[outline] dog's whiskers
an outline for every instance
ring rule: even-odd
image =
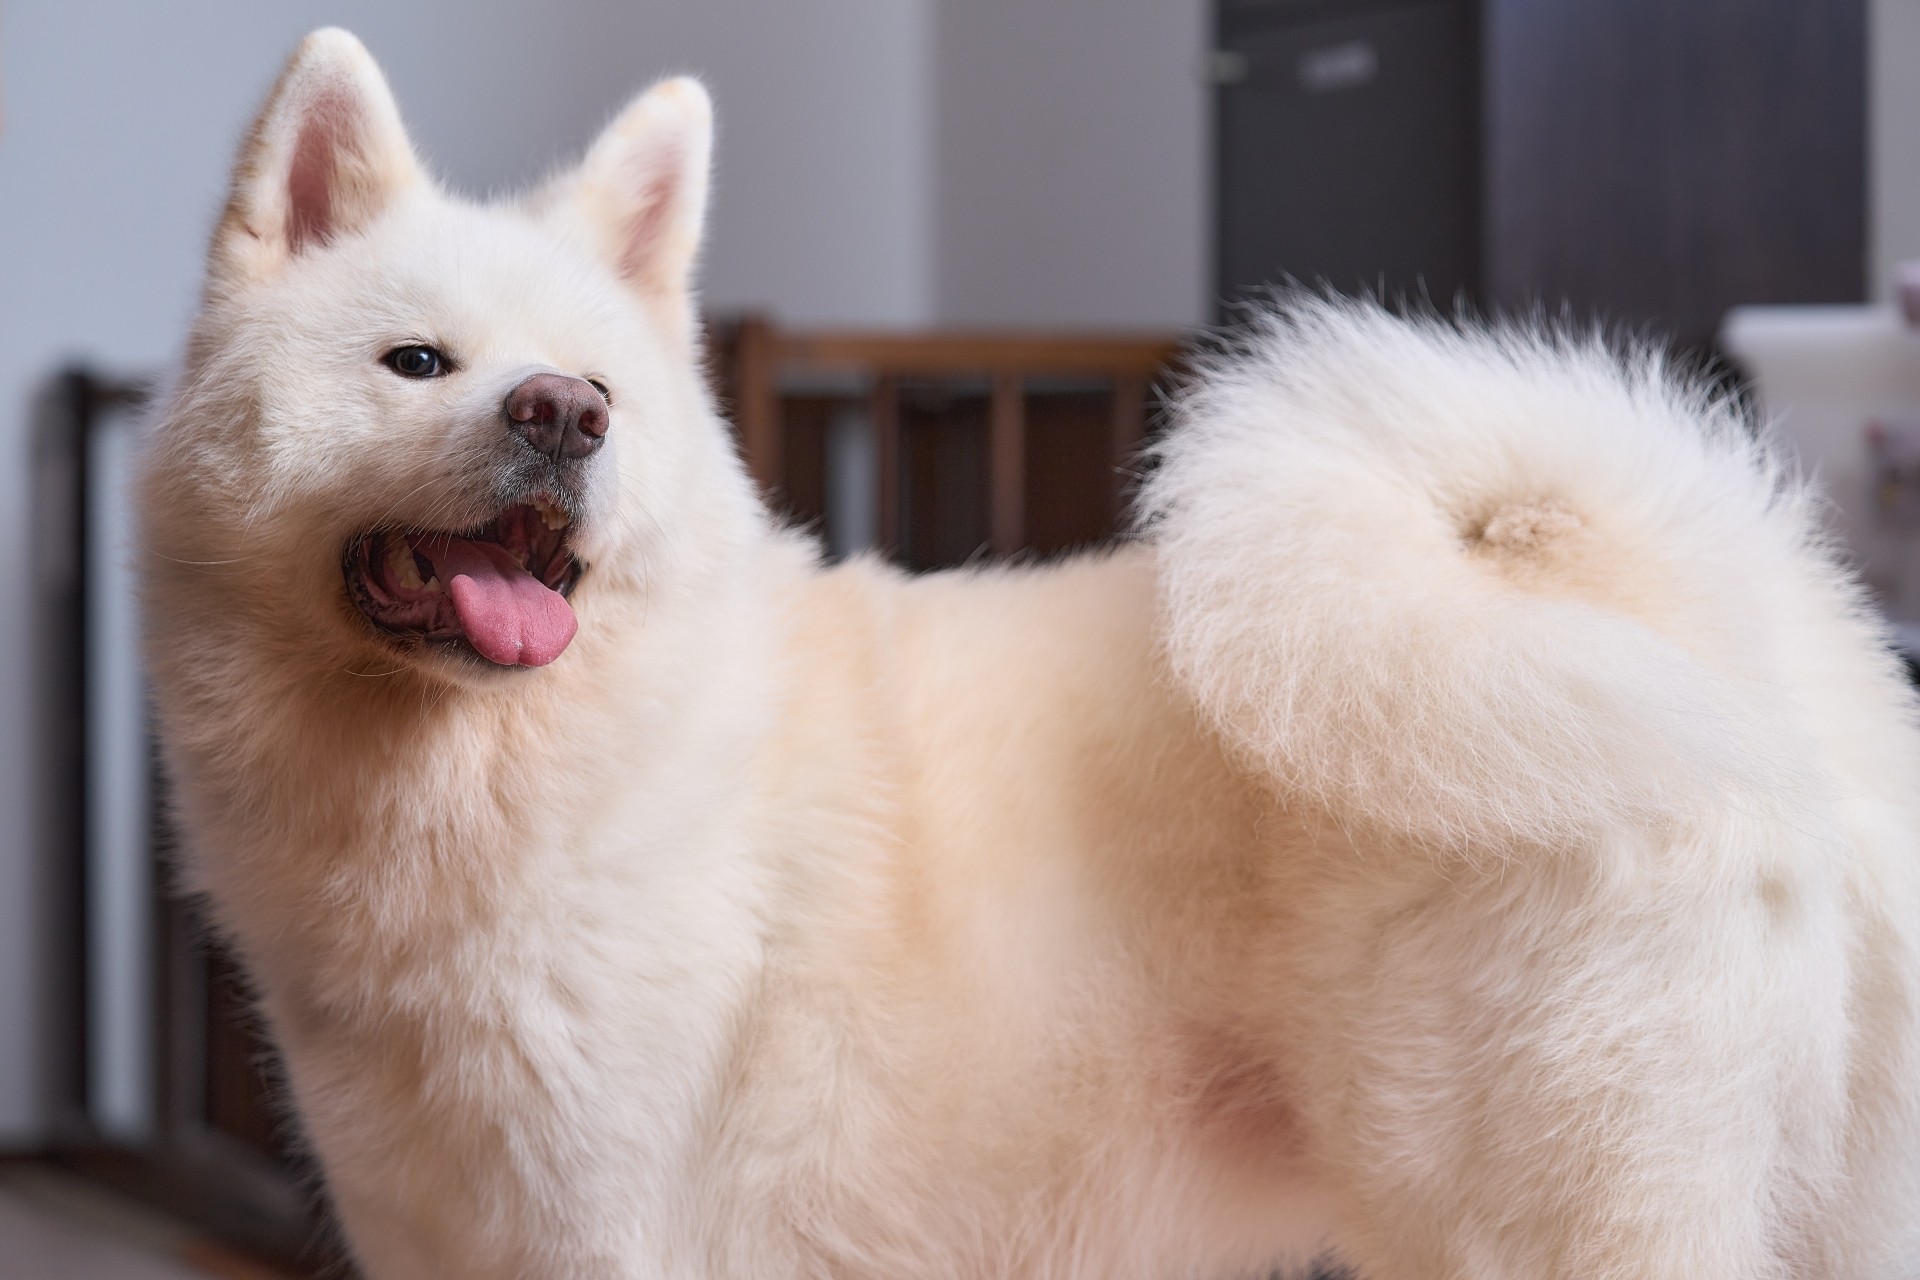
[[[342,667],[340,672],[358,678],[375,679],[399,674],[407,669],[403,664],[386,671],[378,672],[354,670],[350,667]]]

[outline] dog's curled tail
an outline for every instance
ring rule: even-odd
[[[1327,805],[1340,822],[1377,824],[1471,854],[1574,840],[1732,805],[1768,806],[1810,784],[1799,658],[1837,643],[1875,689],[1901,700],[1868,612],[1821,542],[1813,503],[1734,406],[1666,368],[1653,350],[1625,351],[1543,326],[1494,329],[1394,316],[1368,303],[1283,298],[1175,398],[1172,427],[1141,494],[1141,532],[1158,549],[1162,638],[1175,675],[1233,747],[1296,796]]]

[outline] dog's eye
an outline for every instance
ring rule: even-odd
[[[390,351],[384,358],[384,363],[396,373],[408,378],[430,378],[445,375],[449,370],[449,362],[436,348],[423,345],[406,345]]]
[[[602,397],[611,408],[612,398],[610,390],[606,383],[598,379],[590,378],[585,379]]]

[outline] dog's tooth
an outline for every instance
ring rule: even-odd
[[[426,581],[424,589],[430,592],[438,593],[444,591],[444,587],[439,578],[435,575]]]
[[[392,541],[386,558],[389,575],[397,586],[407,590],[421,590],[425,585],[420,577],[411,546],[405,539],[396,537]]]
[[[543,495],[536,498],[534,505],[548,531],[557,531],[567,526],[570,522],[570,517]]]

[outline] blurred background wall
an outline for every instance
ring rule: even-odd
[[[942,324],[1170,327],[1210,319],[1212,304],[1207,246],[1210,145],[1201,67],[1209,39],[1210,5],[1201,0],[952,0],[935,4],[932,259],[935,270],[934,315]]]
[[[1869,113],[1871,213],[1870,217],[1871,252],[1869,282],[1875,297],[1884,300],[1890,296],[1893,265],[1920,257],[1920,0],[1869,0],[1870,109]]]

